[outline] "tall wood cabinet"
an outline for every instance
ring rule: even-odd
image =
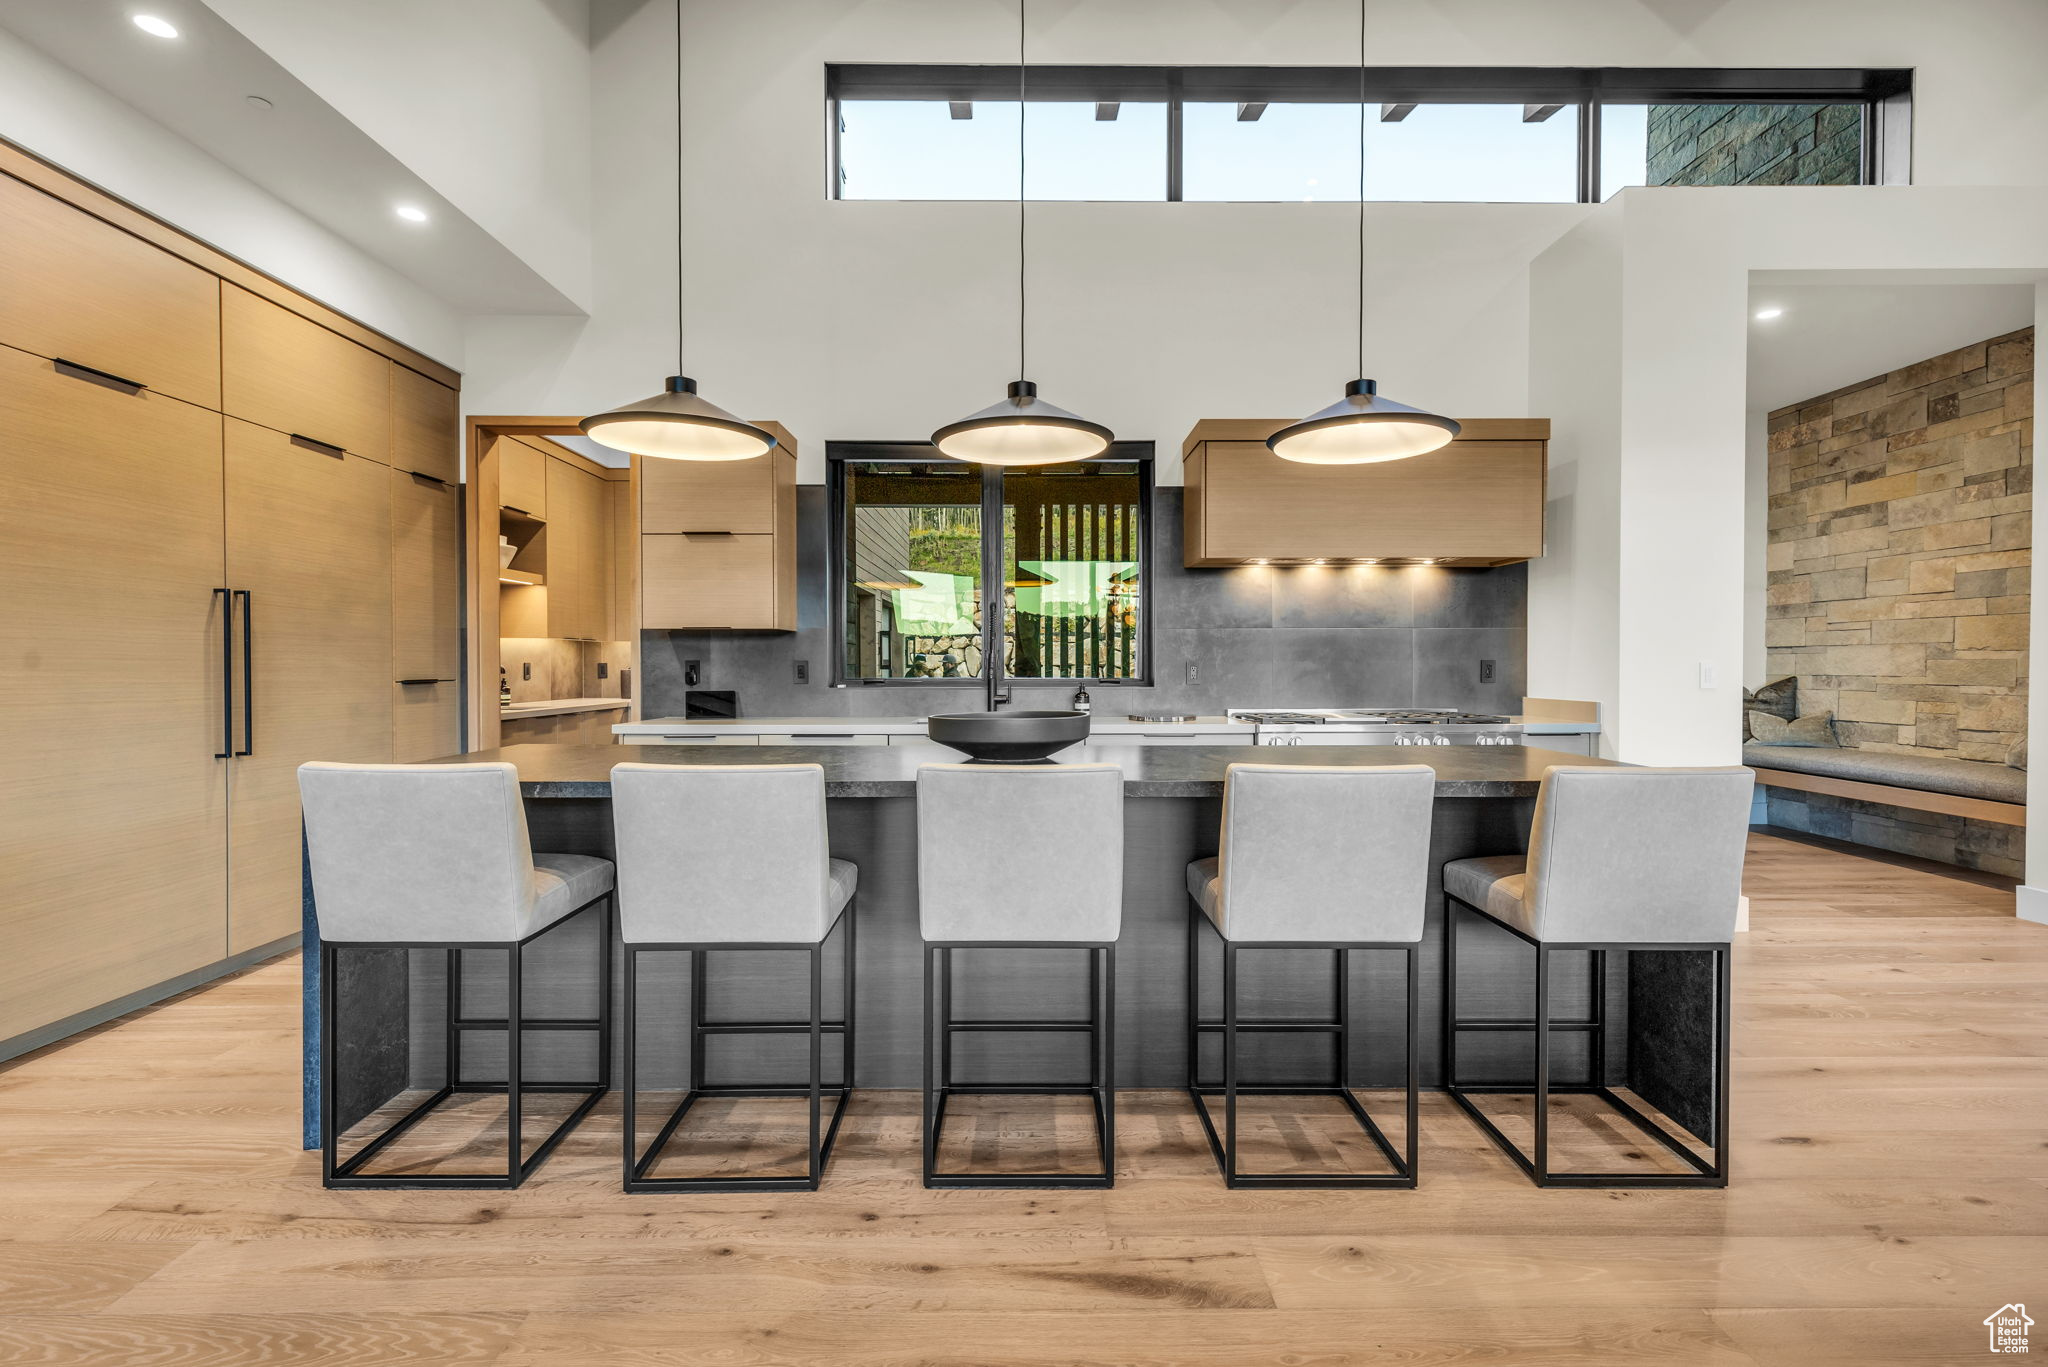
[[[391,761],[459,750],[460,527],[454,375],[121,204],[0,144],[0,506],[8,511],[0,546],[0,754],[0,1058],[232,966],[240,956],[288,945],[300,928],[301,847],[295,768],[308,759]]]
[[[777,434],[779,444],[765,456],[733,462],[694,462],[633,457],[640,500],[640,564],[641,627],[658,630],[707,629],[795,630],[796,626],[795,442],[779,424],[763,423]]]

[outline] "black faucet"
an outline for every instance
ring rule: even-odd
[[[1011,692],[1001,672],[999,664],[994,656],[990,654],[984,674],[986,689],[986,710],[992,713],[996,712],[1000,707],[1012,701]]]

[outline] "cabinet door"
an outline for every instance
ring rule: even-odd
[[[395,469],[432,476],[452,484],[458,480],[460,431],[458,392],[403,366],[393,364],[390,368],[391,390],[391,463]]]
[[[0,263],[4,263],[4,286],[0,286],[0,344],[93,367],[211,410],[220,407],[220,282],[216,276],[11,177],[0,175]]]
[[[701,628],[778,629],[775,560],[776,537],[767,535],[667,534],[642,536],[643,628],[656,630]]]
[[[391,584],[394,759],[405,762],[454,754],[459,748],[459,680],[461,644],[460,525],[457,488],[397,469],[391,470],[392,572]]]
[[[221,616],[214,591],[223,584],[220,417],[153,392],[131,395],[62,375],[45,359],[0,347],[0,505],[7,513],[0,539],[0,634],[8,644],[0,658],[0,990],[0,1039],[10,1038],[213,963],[226,954],[226,823]]]
[[[391,361],[240,287],[222,284],[222,411],[229,416],[342,449],[381,463],[389,463],[391,442]]]
[[[249,593],[250,637],[242,644],[252,668],[247,709],[238,720],[237,742],[247,725],[253,753],[234,761],[230,797],[230,949],[236,953],[292,934],[300,925],[301,843],[296,767],[305,761],[388,762],[393,754],[391,480],[388,468],[353,455],[331,456],[306,449],[276,431],[229,419],[225,439],[228,584]]]
[[[553,462],[539,449],[513,438],[500,438],[494,446],[493,453],[499,464],[499,504],[541,519],[547,517],[547,467]]]
[[[641,530],[648,533],[717,532],[766,534],[776,531],[777,473],[785,462],[793,468],[794,462],[778,451],[744,461],[703,462],[643,458],[639,463],[642,506]]]
[[[607,629],[608,561],[609,503],[605,480],[558,460],[546,461],[547,497],[549,510],[547,560],[548,635],[557,638],[599,640]]]

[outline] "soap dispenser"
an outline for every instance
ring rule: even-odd
[[[1077,690],[1072,701],[1072,710],[1085,713],[1091,711],[1092,706],[1090,697],[1084,683]]]

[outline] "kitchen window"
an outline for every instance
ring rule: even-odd
[[[1599,202],[1625,186],[1906,183],[1912,73],[1904,69],[1366,68],[1365,195],[1371,201]],[[1357,202],[1359,180],[1359,67],[1032,67],[1028,77],[1027,197],[1036,200]],[[862,200],[1001,200],[1015,197],[1018,178],[1018,69],[1014,66],[837,64],[826,72],[832,198]]]
[[[937,455],[927,444],[834,443],[827,447],[834,517],[836,679],[843,683],[942,684],[980,678],[998,648],[1006,679],[1147,684],[1150,673],[1146,603],[1152,470],[1150,442],[1118,443],[1098,459],[1059,466],[1008,469],[967,465]]]

